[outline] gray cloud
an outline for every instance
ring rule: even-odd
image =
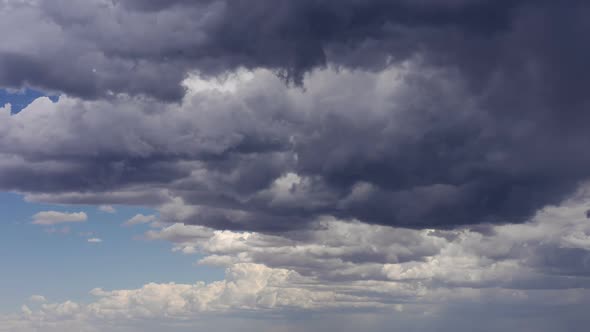
[[[587,5],[577,1],[565,6],[551,2],[441,1],[272,1],[221,1],[69,1],[4,2],[0,13],[6,31],[24,21],[33,23],[10,35],[0,50],[0,84],[14,87],[27,84],[79,97],[64,97],[56,105],[41,100],[20,114],[10,116],[6,110],[0,127],[2,162],[1,189],[28,193],[29,199],[98,204],[133,203],[160,207],[165,221],[201,224],[216,228],[278,232],[304,227],[322,214],[384,225],[447,228],[471,224],[521,223],[541,207],[563,201],[589,174],[590,158],[586,152],[587,96],[580,87],[587,86],[584,42]],[[227,74],[233,87],[211,89],[211,83]],[[255,70],[251,81],[232,83],[240,72]],[[303,87],[290,87],[273,76],[277,74]],[[209,83],[195,80],[196,71]]]
[[[523,222],[544,205],[558,203],[574,191],[580,181],[586,178],[590,160],[584,152],[586,132],[572,132],[566,146],[560,134],[546,131],[544,126],[507,126],[486,108],[485,98],[471,95],[465,81],[451,71],[425,67],[417,61],[377,72],[321,70],[314,72],[305,80],[306,90],[286,87],[269,71],[243,72],[218,83],[193,76],[183,83],[190,90],[181,104],[177,105],[121,97],[110,101],[85,101],[64,96],[56,104],[41,98],[18,114],[2,113],[0,149],[5,156],[1,163],[0,185],[5,189],[27,192],[30,200],[67,203],[156,205],[161,211],[163,221],[199,224],[215,228],[275,232],[305,227],[317,217],[326,215],[372,223],[419,228],[429,227],[450,228],[458,225]]]
[[[481,329],[523,330],[519,315],[541,317],[529,325],[531,331],[580,328],[567,323],[585,315],[567,309],[587,304],[590,270],[587,181],[590,175],[588,92],[590,86],[588,32],[589,4],[579,1],[405,0],[197,0],[0,0],[0,88],[31,87],[62,95],[56,103],[42,97],[18,113],[0,107],[0,190],[23,193],[28,201],[64,204],[139,205],[157,209],[157,215],[132,217],[126,224],[151,223],[147,238],[173,241],[176,252],[204,254],[199,263],[227,267],[226,280],[210,284],[150,284],[135,290],[93,290],[94,303],[42,303],[38,311],[24,306],[22,316],[0,317],[0,330],[32,329],[69,322],[71,330],[82,330],[86,321],[132,319],[193,318],[195,313],[296,310],[383,310],[405,313],[412,326],[420,320],[423,330],[473,330],[474,322],[451,322],[446,319],[466,312],[489,319],[491,324],[476,324]],[[86,215],[47,211],[33,217],[38,225],[85,221]]]
[[[555,40],[548,40],[539,45],[532,43],[513,43],[521,32],[538,33],[540,19],[551,18],[544,26],[562,23],[568,12],[549,1],[534,2],[526,1],[499,2],[486,0],[470,1],[359,1],[355,0],[337,1],[245,1],[205,0],[199,1],[62,0],[58,1],[34,1],[27,5],[3,5],[2,12],[6,27],[27,23],[18,33],[6,36],[10,42],[0,50],[1,84],[11,86],[27,84],[89,98],[107,96],[111,93],[143,94],[166,100],[177,100],[184,94],[180,83],[190,69],[208,73],[220,73],[240,67],[273,69],[290,81],[301,84],[305,73],[329,63],[351,67],[381,69],[389,60],[401,61],[420,53],[429,62],[457,67],[469,76],[475,75],[485,83],[496,70],[504,71],[511,62],[525,60],[512,58],[512,54],[519,56],[549,46]],[[563,31],[575,41],[577,28],[572,31]],[[534,53],[543,62],[545,55]],[[510,54],[504,54],[513,47],[517,48]]]
[[[330,283],[337,282],[358,282],[365,281],[406,283],[435,288],[474,288],[479,289],[500,287],[505,289],[538,290],[584,288],[590,287],[588,276],[590,239],[590,229],[584,217],[588,194],[577,193],[575,198],[558,207],[547,207],[526,224],[489,226],[491,231],[485,234],[467,229],[447,231],[403,229],[330,219],[321,219],[305,230],[295,230],[277,235],[216,231],[200,226],[187,226],[178,224],[147,232],[147,238],[173,242],[174,250],[188,254],[199,253],[207,255],[200,263],[227,266],[238,263],[254,263],[276,268],[292,270],[304,276]]]

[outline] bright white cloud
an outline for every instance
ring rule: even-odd
[[[234,73],[228,74],[225,76],[212,79],[205,79],[194,73],[192,73],[183,81],[183,85],[188,89],[188,93],[192,94],[201,93],[211,93],[215,92],[222,93],[235,93],[239,87],[254,79],[254,74],[249,71],[243,70]]]
[[[176,224],[147,232],[146,236],[151,239],[166,240],[174,244],[173,250],[187,254],[196,253],[206,254],[198,263],[229,267],[242,263],[262,264],[269,267],[285,269],[322,282],[330,283],[342,281],[356,282],[372,280],[426,287],[444,286],[450,289],[465,287],[480,289],[491,287],[503,287],[511,289],[526,288],[532,283],[548,289],[568,287],[590,286],[584,279],[589,271],[584,263],[590,256],[589,249],[590,226],[585,213],[590,206],[590,192],[583,188],[571,199],[558,206],[550,206],[542,210],[527,224],[490,226],[486,234],[467,228],[452,231],[432,230],[411,230],[364,224],[356,221],[343,221],[331,218],[322,218],[309,230],[289,233],[279,236],[248,232],[216,231],[205,227]],[[567,254],[569,260],[549,259]]]

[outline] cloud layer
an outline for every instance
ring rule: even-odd
[[[207,0],[203,1],[67,0],[52,1],[36,0],[21,1],[15,0],[1,2],[0,16],[6,42],[0,50],[0,84],[16,87],[26,84],[88,98],[97,98],[119,93],[147,95],[166,100],[179,100],[183,93],[181,82],[189,69],[209,73],[218,73],[241,67],[273,69],[289,81],[302,84],[304,73],[331,62],[350,67],[380,68],[390,60],[400,61],[420,51],[426,46],[426,51],[456,57],[449,44],[441,49],[437,33],[466,49],[481,38],[492,39],[505,32],[527,1],[504,2],[500,3],[485,0],[471,1],[422,1],[418,3],[403,0],[337,1],[248,1]],[[17,31],[9,27],[22,26],[22,22],[32,22]],[[542,9],[551,10],[550,2],[543,1]],[[462,41],[457,39],[466,33]]]
[[[64,96],[56,103],[42,97],[17,114],[10,114],[8,107],[1,113],[0,132],[3,138],[0,149],[2,155],[0,188],[28,193],[29,200],[59,203],[126,204],[148,205],[159,208],[163,221],[205,225],[211,228],[273,232],[306,227],[317,218],[327,215],[342,219],[357,219],[366,223],[422,228],[426,227],[449,228],[466,224],[523,222],[545,205],[558,203],[569,196],[587,176],[590,160],[585,152],[588,131],[570,126],[567,137],[544,121],[525,112],[519,121],[495,109],[488,109],[480,96],[469,94],[466,81],[452,71],[425,67],[415,60],[377,72],[326,69],[311,73],[305,81],[305,89],[285,86],[274,74],[265,70],[237,72],[226,79],[208,80],[194,74],[184,82],[188,92],[180,105],[123,97],[112,100],[86,101]]]
[[[428,324],[437,324],[440,331],[453,331],[444,319],[459,314],[455,310],[476,312],[496,322],[480,331],[494,331],[503,324],[512,329],[521,326],[527,331],[554,331],[556,326],[567,326],[574,331],[583,331],[583,327],[570,322],[563,312],[588,305],[590,228],[584,212],[588,210],[588,190],[581,190],[573,198],[560,206],[547,207],[526,224],[490,226],[485,232],[465,229],[452,231],[403,229],[330,219],[321,220],[311,229],[284,234],[280,236],[249,232],[218,231],[201,226],[171,225],[147,231],[147,239],[168,241],[174,244],[174,250],[187,254],[203,254],[198,263],[226,268],[225,280],[210,283],[178,284],[147,284],[138,289],[116,290],[93,289],[90,293],[94,299],[91,303],[66,302],[49,304],[40,296],[33,297],[38,309],[23,307],[22,314],[11,318],[13,324],[45,328],[78,324],[89,327],[111,326],[119,328],[131,322],[151,320],[158,322],[187,322],[191,326],[216,315],[267,315],[279,317],[316,313],[335,315],[348,312],[382,313],[395,316],[397,327],[413,320],[413,331],[429,331]],[[522,320],[549,315],[552,319],[540,324]],[[132,322],[129,331],[142,329]],[[465,318],[464,324],[476,324]]]
[[[40,99],[16,116],[4,109],[0,126],[2,164],[1,189],[32,193],[32,199],[69,202],[128,203],[156,206],[169,202],[186,207],[168,218],[220,228],[276,231],[304,226],[321,214],[379,224],[447,228],[462,224],[523,222],[546,204],[555,204],[568,197],[589,174],[590,159],[586,151],[587,95],[581,87],[587,85],[585,14],[589,6],[580,0],[564,6],[550,1],[327,1],[174,1],[29,1],[3,1],[0,10],[5,42],[0,50],[0,85],[16,88],[27,85],[68,94],[56,104]],[[22,25],[18,22],[31,22],[17,32],[9,27]]]
[[[395,313],[401,330],[412,331],[404,322],[425,322],[414,331],[509,330],[552,331],[581,329],[568,322],[587,319],[576,307],[586,307],[590,273],[590,230],[588,222],[588,182],[590,175],[588,91],[590,84],[588,35],[590,7],[587,2],[464,0],[198,0],[0,0],[0,87],[14,89],[29,87],[61,95],[56,102],[42,96],[17,113],[10,104],[0,106],[0,190],[22,193],[28,201],[72,205],[96,205],[101,212],[115,213],[113,206],[132,205],[155,209],[154,215],[135,215],[126,225],[149,224],[148,239],[170,241],[177,252],[202,255],[198,263],[226,268],[226,280],[211,283],[177,284],[149,284],[131,290],[92,290],[93,301],[40,302],[22,307],[22,313],[0,318],[0,330],[126,330],[123,323],[137,320],[193,324],[202,315],[265,313],[269,315],[323,313]],[[34,216],[33,223],[43,225],[86,221],[86,214],[45,211]],[[494,324],[445,322],[445,317],[464,317],[483,317]],[[335,330],[365,330],[347,319]],[[390,322],[383,319],[373,330],[386,330]],[[537,319],[524,329],[520,316]],[[101,239],[88,235],[88,242],[99,243]]]

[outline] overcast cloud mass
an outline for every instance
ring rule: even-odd
[[[90,205],[115,216],[120,205],[153,209],[154,215],[139,214],[120,223],[127,227],[149,227],[142,240],[169,242],[178,255],[198,254],[197,264],[225,269],[225,280],[208,283],[151,283],[136,289],[92,289],[90,301],[55,302],[35,293],[36,305],[23,304],[21,312],[0,316],[0,331],[190,331],[217,326],[225,330],[284,331],[340,330],[345,331],[544,331],[586,331],[590,273],[590,185],[590,94],[586,91],[590,83],[590,4],[584,1],[417,0],[0,0],[0,89],[32,88],[60,98],[39,97],[18,113],[10,104],[0,105],[0,191],[19,193],[28,202],[65,205],[70,213],[48,210],[30,214],[38,226],[85,222],[88,216],[77,207]],[[105,247],[109,239],[92,235],[87,241]]]

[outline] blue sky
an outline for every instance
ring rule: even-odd
[[[14,90],[0,89],[0,105],[4,106],[6,103],[10,103],[12,108],[11,109],[14,114],[19,112],[37,98],[42,96],[46,96],[55,101],[60,96],[56,95],[48,95],[40,91],[28,88],[22,88],[24,89]]]
[[[147,226],[122,227],[122,223],[139,213],[148,215],[155,212],[148,209],[124,206],[116,206],[116,213],[108,213],[100,211],[94,206],[67,206],[27,203],[20,194],[0,193],[0,199],[3,227],[0,233],[0,251],[8,254],[0,255],[0,266],[4,266],[0,291],[0,311],[13,312],[32,295],[41,294],[51,300],[62,301],[72,298],[84,300],[89,298],[86,294],[92,289],[98,287],[107,289],[136,288],[151,282],[166,283],[170,282],[193,283],[200,280],[210,281],[223,278],[223,271],[194,264],[199,257],[194,255],[189,256],[171,252],[170,243],[142,239]],[[87,222],[57,225],[58,230],[68,226],[71,231],[67,234],[46,232],[49,228],[31,224],[31,216],[38,212],[49,210],[67,212],[87,212],[88,218]],[[87,242],[89,232],[93,232],[92,237],[99,237],[104,242],[95,244]]]

